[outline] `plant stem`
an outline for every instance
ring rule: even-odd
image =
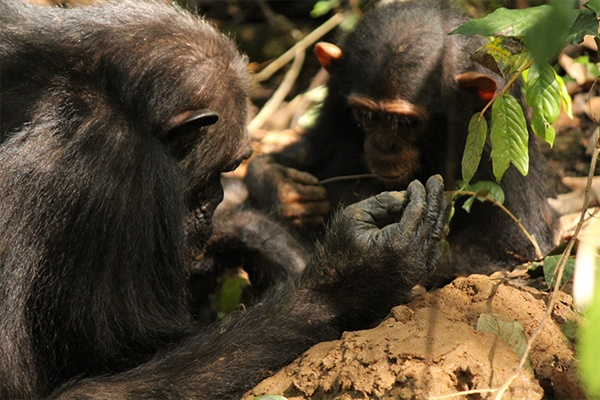
[[[482,196],[475,192],[469,191],[458,190],[449,192],[453,195],[461,195],[474,196],[481,197],[495,205],[499,207],[503,211],[514,221],[524,234],[530,242],[534,248],[536,255],[536,259],[541,260],[543,259],[543,255],[535,238],[526,229],[518,218],[507,208],[503,204],[492,198],[486,195]]]

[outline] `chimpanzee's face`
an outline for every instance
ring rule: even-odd
[[[428,121],[428,115],[425,109],[407,101],[400,99],[385,100],[373,99],[367,96],[353,93],[347,99],[356,121],[364,132],[364,150],[366,163],[371,171],[384,183],[393,189],[404,187],[417,174],[420,163],[421,149],[420,141],[424,135]]]

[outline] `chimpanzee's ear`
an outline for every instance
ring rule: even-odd
[[[209,109],[201,109],[188,113],[182,114],[174,118],[173,126],[169,130],[170,132],[182,130],[195,130],[203,127],[212,125],[216,123],[219,119],[219,115],[215,112]]]
[[[469,92],[472,92],[476,97],[476,99],[483,108],[489,101],[493,99],[497,89],[497,82],[489,75],[481,72],[473,71],[469,71],[456,76],[457,81],[462,88]]]
[[[315,52],[320,63],[324,69],[331,73],[334,68],[337,61],[342,55],[342,51],[339,47],[334,44],[326,42],[320,42],[315,45]]]

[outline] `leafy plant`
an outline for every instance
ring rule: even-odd
[[[600,11],[600,0],[590,0],[579,10],[574,1],[560,0],[550,0],[548,5],[517,10],[498,9],[484,18],[470,21],[451,33],[458,34],[491,36],[490,41],[474,53],[473,58],[488,68],[506,77],[508,83],[481,112],[474,115],[469,126],[469,133],[462,161],[463,187],[467,187],[479,164],[488,129],[487,122],[483,117],[486,110],[491,107],[491,123],[490,136],[494,177],[500,182],[505,171],[511,163],[524,175],[528,172],[527,122],[523,116],[521,104],[508,93],[519,77],[524,80],[525,103],[532,108],[531,125],[534,133],[552,146],[554,141],[555,132],[553,126],[562,108],[571,115],[571,101],[563,81],[550,64],[565,45],[581,43],[585,35],[592,35],[600,46],[598,15]],[[600,370],[598,366],[600,350],[600,272],[596,267],[596,288],[592,304],[586,312],[587,322],[581,328],[578,349],[579,369],[583,384],[591,398],[600,399]],[[547,282],[551,284],[561,275],[569,277],[572,273],[574,262],[570,257],[562,268],[558,264],[558,256],[549,256],[544,261],[544,271]],[[592,74],[600,75],[597,66],[584,59],[580,59]],[[596,149],[594,160],[600,150]]]
[[[474,115],[470,125],[466,151],[463,157],[463,180],[468,184],[479,164],[483,147],[481,144],[487,131],[482,114],[492,106],[490,142],[492,146],[492,157],[494,176],[499,183],[511,162],[524,176],[528,173],[528,127],[520,103],[509,93],[518,78],[524,78],[525,103],[533,109],[531,124],[534,132],[552,146],[555,132],[551,124],[555,122],[562,107],[570,114],[571,104],[564,82],[549,63],[567,43],[581,43],[586,34],[594,35],[599,42],[597,11],[600,7],[600,0],[590,0],[584,9],[576,10],[574,2],[562,0],[550,0],[549,4],[525,9],[511,10],[500,8],[483,18],[471,20],[451,33],[455,34],[491,36],[490,41],[475,52],[473,58],[490,69],[506,77],[509,82],[490,102],[482,112]],[[470,142],[479,144],[475,149],[469,148]]]
[[[545,257],[544,262],[543,270],[544,274],[544,279],[549,287],[553,287],[555,285],[557,268],[561,255],[553,255]],[[560,284],[561,286],[568,282],[568,280],[572,278],[574,272],[575,264],[575,257],[569,257],[566,262],[565,269]]]

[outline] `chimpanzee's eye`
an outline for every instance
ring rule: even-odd
[[[381,120],[382,116],[380,112],[361,108],[353,107],[353,113],[354,117],[359,124],[365,126],[379,122]]]

